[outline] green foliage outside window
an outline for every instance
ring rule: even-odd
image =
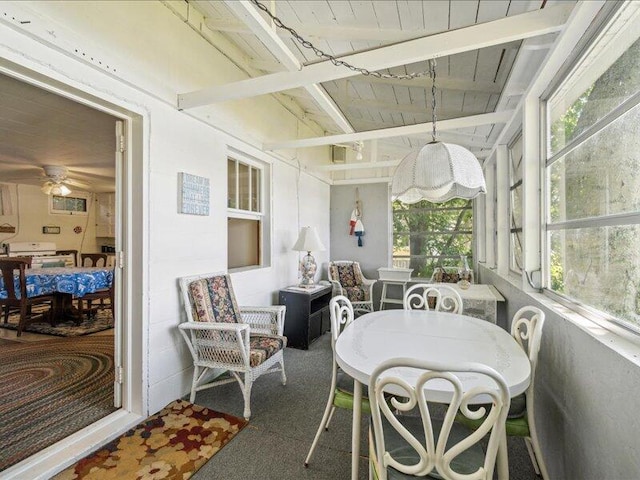
[[[473,225],[471,200],[454,199],[441,204],[424,201],[409,205],[398,201],[393,202],[393,263],[395,267],[414,268],[412,276],[430,278],[436,266],[460,266],[460,256],[465,255],[471,264],[472,249]]]

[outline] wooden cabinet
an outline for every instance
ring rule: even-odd
[[[324,286],[307,292],[297,287],[289,287],[279,291],[279,303],[287,307],[285,318],[284,334],[288,339],[287,346],[304,349],[308,349],[309,345],[322,334],[330,330],[331,326],[330,318],[329,303],[332,296],[332,286]]]
[[[96,237],[115,237],[115,193],[101,193],[96,195]]]

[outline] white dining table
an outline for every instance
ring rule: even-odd
[[[431,311],[394,309],[374,312],[361,316],[344,329],[335,345],[337,364],[354,379],[354,399],[352,435],[352,479],[357,480],[360,440],[362,384],[367,384],[374,369],[383,362],[392,358],[405,357],[446,363],[467,362],[477,362],[493,368],[503,376],[509,388],[511,397],[522,394],[530,384],[530,363],[524,351],[507,331],[492,323],[465,315]],[[425,392],[427,401],[447,403],[453,398],[449,382],[430,382]],[[505,435],[499,449],[497,466],[498,476],[503,480],[509,477]],[[468,373],[459,376],[465,390],[484,384],[492,388],[496,387],[486,378]],[[399,369],[396,373],[410,382],[417,373],[411,369]],[[479,396],[471,403],[486,403],[488,399]]]

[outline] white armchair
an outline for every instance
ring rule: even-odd
[[[360,268],[359,262],[353,261],[340,260],[329,262],[328,269],[328,277],[334,288],[334,294],[342,295],[348,298],[352,305],[354,310],[373,312],[373,286],[377,280],[369,280],[364,277]]]
[[[179,329],[192,355],[194,368],[190,399],[193,403],[198,391],[231,382],[237,381],[243,393],[244,403],[244,417],[248,420],[251,414],[250,398],[253,381],[265,373],[280,372],[282,384],[286,384],[283,355],[283,350],[286,346],[286,339],[283,335],[285,306],[255,307],[238,307],[232,286],[230,277],[223,272],[179,278],[182,297],[187,315],[187,321],[179,325]],[[211,369],[230,372],[232,377],[201,384],[206,375]]]

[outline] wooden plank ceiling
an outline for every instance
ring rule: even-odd
[[[572,1],[520,0],[350,0],[260,0],[270,12],[323,52],[338,58],[365,52],[375,52],[401,42],[457,30],[510,17],[517,22],[521,14],[576,3]],[[475,49],[471,47],[458,53],[437,57],[436,97],[438,121],[514,109],[557,35],[558,28],[553,32],[515,40],[505,35],[506,41]],[[343,144],[355,148],[356,134],[390,128],[423,124],[431,121],[431,81],[428,76],[410,80],[375,78],[371,76],[357,75],[314,83],[320,94],[308,86],[280,91],[277,95],[288,95],[300,105],[306,120],[311,119],[321,126],[327,136],[352,133]],[[249,1],[212,1],[198,0],[190,3],[206,18],[205,23],[208,28],[221,34],[251,59],[251,66],[267,77],[276,73],[299,70],[327,62],[310,49],[303,47],[288,31],[274,26],[268,16]],[[364,142],[363,162],[399,160],[413,149],[419,148],[431,139],[429,126],[421,133],[368,140]],[[464,144],[481,158],[490,150],[505,123],[496,123],[441,131],[443,140]],[[385,176],[392,173],[393,167],[346,172],[343,166],[335,166],[334,180]],[[428,71],[428,60],[404,63],[379,71],[383,73],[403,74]],[[262,21],[269,26],[266,32],[257,25]],[[348,161],[356,161],[350,147]],[[338,108],[332,112],[331,104]]]

